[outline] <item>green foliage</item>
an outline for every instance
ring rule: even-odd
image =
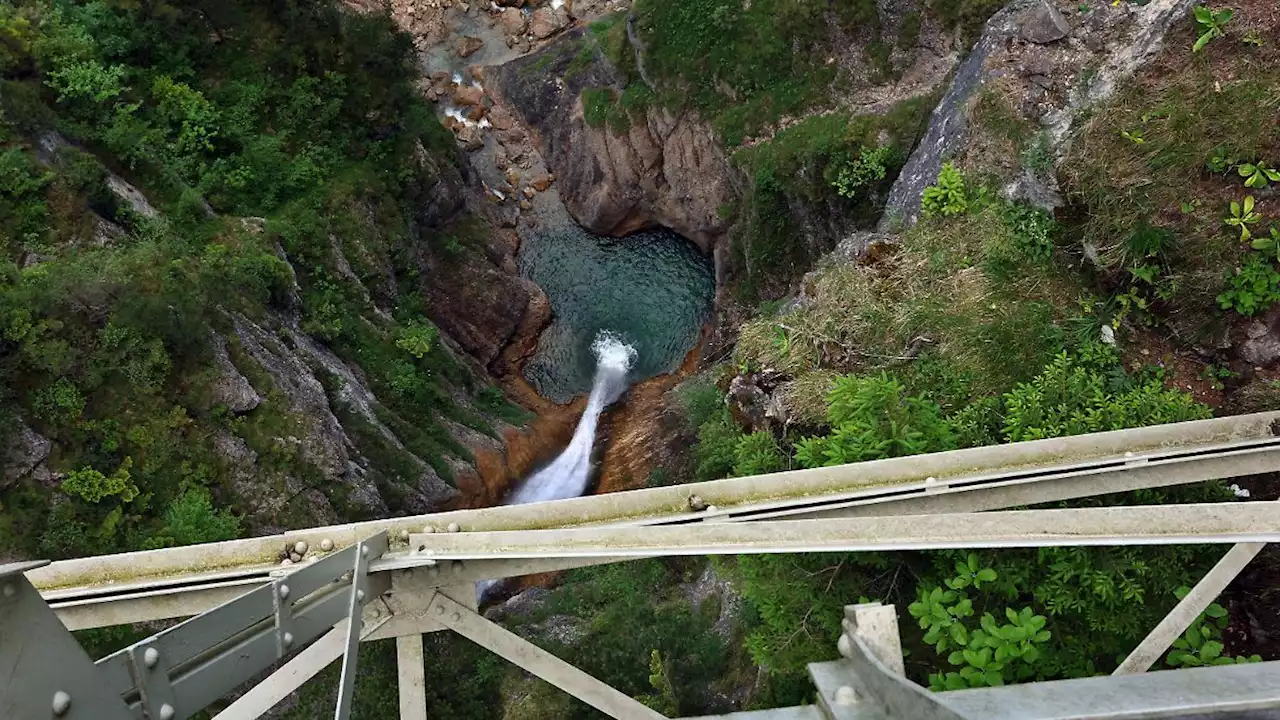
[[[876,146],[872,148],[862,147],[857,157],[837,167],[832,185],[842,197],[855,198],[865,188],[885,179],[888,171],[886,165],[893,158],[894,148],[886,146]]]
[[[937,405],[921,397],[907,396],[903,384],[884,373],[869,377],[847,376],[839,379],[829,396],[828,419],[833,430],[829,436],[802,440],[797,446],[796,460],[806,467],[836,465],[886,457],[896,457],[953,448],[955,440],[950,426],[945,422]]]
[[[39,242],[47,231],[48,211],[45,192],[53,178],[52,173],[41,170],[29,153],[18,147],[9,147],[0,152],[0,239],[0,251],[7,255],[18,249],[17,243]]]
[[[183,492],[167,509],[164,516],[164,537],[172,540],[172,545],[187,545],[236,539],[241,533],[240,519],[226,509],[214,509],[209,492],[205,489],[196,487]]]
[[[1228,611],[1218,603],[1211,603],[1188,627],[1180,637],[1174,641],[1172,648],[1166,657],[1166,664],[1173,667],[1196,667],[1214,665],[1242,664],[1260,662],[1262,658],[1258,655],[1233,657],[1223,655],[1224,646],[1221,641],[1222,631],[1228,626]],[[1175,593],[1180,601],[1190,592],[1190,587],[1182,586]]]
[[[1253,195],[1245,196],[1243,202],[1230,201],[1229,215],[1223,218],[1223,222],[1230,227],[1239,228],[1241,241],[1248,241],[1252,236],[1249,226],[1261,222],[1262,216],[1254,210],[1255,202]]]
[[[1097,368],[1084,366],[1064,351],[1031,382],[1019,384],[1004,396],[1004,421],[1002,430],[1007,441],[1013,442],[1208,418],[1210,411],[1183,392],[1163,388],[1158,382],[1151,381],[1118,391],[1113,389],[1110,379]]]
[[[442,416],[491,433],[485,422],[454,401],[457,391],[479,391],[465,369],[439,348],[421,302],[421,268],[408,255],[435,240],[417,222],[425,191],[454,169],[454,143],[418,93],[410,40],[383,15],[350,13],[337,2],[262,6],[251,2],[196,3],[42,0],[0,10],[0,299],[0,421],[18,417],[54,443],[50,469],[67,475],[60,493],[29,483],[0,493],[0,529],[8,540],[11,526],[46,527],[43,533],[13,534],[15,552],[56,557],[222,539],[239,534],[239,521],[229,507],[214,506],[232,471],[213,448],[215,435],[238,434],[256,452],[262,482],[317,484],[321,473],[295,447],[277,447],[271,440],[304,432],[235,345],[230,321],[237,313],[268,328],[277,314],[300,312],[304,326],[365,375],[382,402],[378,419],[445,478],[452,477],[445,457],[470,458],[439,422]],[[247,416],[231,417],[208,401],[218,372],[208,341],[214,334],[229,338],[232,358],[253,379],[265,402]],[[367,443],[358,440],[376,479],[392,497],[401,473],[421,474],[421,464],[392,462],[393,450]],[[107,188],[107,165],[143,191],[159,216],[137,215]],[[54,129],[71,141],[46,162],[38,161],[34,140]],[[376,313],[367,288],[356,288],[350,273],[377,280],[380,305],[396,307],[392,317]],[[290,524],[306,521],[293,506],[273,521]],[[388,265],[398,301],[384,297]],[[338,273],[334,247],[346,254],[347,273]],[[266,225],[242,223],[234,215],[263,217]],[[108,233],[96,215],[120,228]],[[94,468],[126,468],[109,475]],[[443,226],[441,237],[462,231]]]
[[[926,116],[931,98],[917,98],[903,102],[883,116],[852,116],[842,111],[812,116],[777,132],[770,140],[739,150],[731,158],[747,177],[750,184],[736,210],[743,229],[734,234],[730,251],[736,277],[740,278],[739,295],[747,303],[781,297],[789,289],[791,280],[810,269],[821,253],[836,241],[827,226],[869,226],[879,218],[880,198],[901,168]]]
[[[963,589],[967,584],[959,579],[981,575],[994,582],[997,572],[990,568],[977,569],[977,556],[971,555],[967,563],[958,563],[959,578],[947,581],[950,591],[939,587],[918,587],[916,601],[908,605],[908,612],[925,632],[923,641],[951,665],[960,667],[959,671],[930,673],[930,686],[935,690],[949,690],[976,687],[998,686],[1032,677],[1042,648],[1051,638],[1051,632],[1044,629],[1047,619],[1025,606],[1020,612],[1006,607],[1002,615],[1008,621],[1000,625],[992,613],[984,612],[975,628],[968,619],[974,615],[973,601]]]
[[[968,210],[968,204],[963,177],[953,163],[949,162],[943,165],[938,177],[936,185],[925,188],[923,196],[923,209],[926,216],[951,216],[963,214]]]
[[[89,503],[98,503],[107,497],[118,497],[121,502],[127,503],[133,501],[137,496],[139,491],[132,481],[129,469],[132,464],[131,458],[127,458],[109,477],[89,466],[77,471],[70,472],[60,485],[60,489],[64,492],[77,497]]]
[[[1220,308],[1227,310],[1232,310],[1246,316],[1252,316],[1265,310],[1280,299],[1280,273],[1276,269],[1275,265],[1256,254],[1250,254],[1238,269],[1227,273],[1227,289],[1217,297]]]
[[[734,447],[733,464],[731,470],[733,477],[742,477],[776,472],[786,468],[786,462],[772,434],[765,431],[758,431],[743,436],[737,440]]]
[[[396,346],[405,351],[416,358],[421,359],[431,351],[438,336],[438,332],[434,325],[413,323],[403,326],[396,341]]]
[[[1225,35],[1224,27],[1232,18],[1235,10],[1227,9],[1215,11],[1204,5],[1193,7],[1193,15],[1196,27],[1197,38],[1193,46],[1193,52],[1199,52],[1212,40]]]
[[[686,419],[691,427],[698,428],[714,417],[718,417],[725,407],[724,395],[716,385],[708,379],[700,378],[695,378],[681,385],[677,391],[677,396]]]
[[[1273,169],[1261,160],[1255,163],[1243,163],[1237,166],[1239,176],[1245,178],[1245,186],[1251,188],[1264,189],[1268,187],[1269,182],[1280,182],[1280,170]]]

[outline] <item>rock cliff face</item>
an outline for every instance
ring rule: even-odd
[[[1142,5],[1126,3],[1099,6],[1081,14],[1078,4],[1053,0],[1014,0],[989,20],[980,40],[960,65],[945,96],[934,111],[928,129],[891,190],[881,224],[881,230],[918,220],[924,188],[934,184],[942,164],[952,159],[985,171],[996,170],[1008,183],[1007,196],[1051,208],[1061,204],[1053,174],[1022,167],[1017,157],[1005,157],[1001,167],[991,167],[998,160],[971,126],[972,107],[983,93],[990,91],[1026,119],[1042,127],[1045,149],[1053,158],[1061,158],[1079,119],[1092,107],[1110,98],[1114,91],[1144,61],[1160,49],[1162,39],[1173,23],[1185,17],[1193,3],[1189,0],[1156,0]]]
[[[605,60],[597,55],[585,68],[569,66],[580,56],[584,28],[570,32],[553,44],[486,73],[490,81],[488,90],[498,103],[513,110],[533,134],[545,162],[555,175],[560,198],[578,223],[594,233],[617,236],[656,226],[666,226],[691,240],[710,253],[728,230],[728,222],[716,211],[736,197],[736,172],[708,127],[692,115],[649,106],[623,131],[586,123],[581,95],[587,89],[622,90],[619,79]]]

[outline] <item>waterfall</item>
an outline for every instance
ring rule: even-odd
[[[597,359],[597,368],[586,408],[567,448],[547,466],[530,477],[507,499],[506,504],[513,505],[579,497],[586,491],[590,477],[592,452],[599,418],[603,410],[619,398],[627,388],[627,375],[636,357],[636,349],[608,331],[601,331],[593,342],[592,349]],[[488,580],[477,583],[477,596],[482,604],[492,590],[499,586],[502,580]]]
[[[585,492],[590,476],[592,450],[599,417],[604,408],[619,398],[627,387],[627,374],[635,358],[636,350],[611,333],[603,330],[594,341],[592,348],[597,358],[597,369],[586,409],[568,446],[552,463],[529,478],[508,499],[507,504],[521,504],[577,497]]]

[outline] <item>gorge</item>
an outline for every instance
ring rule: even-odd
[[[674,484],[1280,407],[1280,290],[1271,239],[1280,204],[1267,170],[1279,160],[1280,18],[1264,0],[1233,0],[1235,20],[1201,51],[1189,0],[564,0],[360,0],[265,4],[243,0],[32,0],[0,7],[0,557],[60,558],[199,543],[291,528]],[[1104,672],[1214,559],[1202,549],[1098,549],[1068,553],[887,553],[634,563],[518,581],[488,616],[667,714],[709,714],[811,701],[804,664],[833,657],[841,605],[868,596],[898,605],[914,681],[954,669],[906,613],[921,593],[950,587],[958,562],[999,576],[974,594],[977,605],[1052,614],[1053,632],[1032,672],[1047,679]],[[595,718],[587,708],[453,637],[427,636],[432,718]],[[1226,656],[1275,655],[1280,613],[1269,590],[1278,560],[1262,554],[1257,573],[1223,596]],[[370,643],[356,716],[394,714],[394,648]],[[326,712],[322,681],[278,710],[298,720]],[[1243,499],[1209,483],[1134,502]],[[102,651],[127,643],[130,627],[87,638]],[[1269,500],[1280,490],[1265,476],[1239,491]],[[1230,210],[1248,196],[1256,217]]]

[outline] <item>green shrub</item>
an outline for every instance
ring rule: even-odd
[[[926,216],[951,216],[963,214],[968,210],[968,204],[963,177],[953,163],[949,162],[943,165],[937,179],[937,184],[924,189],[922,207]]]
[[[1003,397],[1004,415],[1003,433],[1007,441],[1014,442],[1209,418],[1210,410],[1185,393],[1166,389],[1153,380],[1118,392],[1110,388],[1110,379],[1097,369],[1083,366],[1064,351],[1031,382],[1020,384]]]
[[[190,488],[178,496],[165,512],[163,537],[171,539],[173,545],[179,546],[236,539],[241,533],[240,519],[225,509],[215,510],[209,493],[205,488]]]
[[[1263,259],[1255,254],[1251,254],[1235,272],[1228,272],[1226,276],[1227,288],[1217,299],[1220,307],[1227,310],[1232,310],[1246,316],[1252,316],[1267,309],[1280,299],[1280,274],[1273,263]]]
[[[833,430],[827,437],[808,438],[797,443],[797,462],[807,467],[835,465],[949,449],[955,444],[953,431],[943,418],[937,405],[921,397],[907,396],[903,384],[884,373],[868,377],[848,376],[838,379],[829,396],[828,419]]]
[[[770,432],[758,431],[740,437],[735,444],[733,465],[731,471],[733,478],[777,472],[786,468],[786,461],[779,448],[775,439]]]

